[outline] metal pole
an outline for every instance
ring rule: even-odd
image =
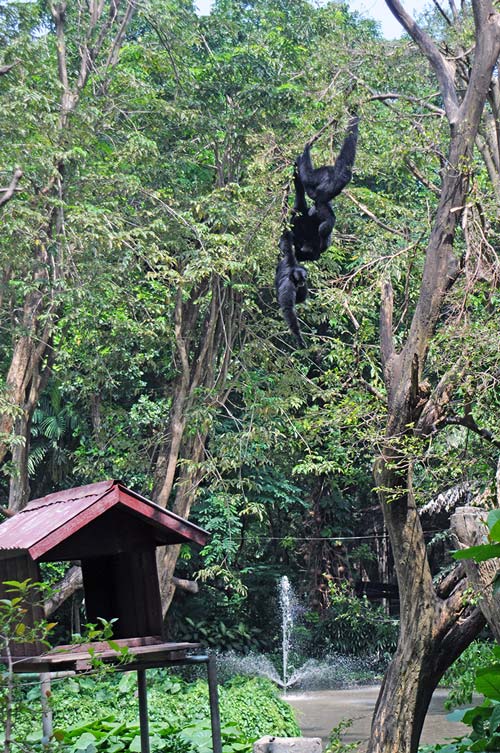
[[[147,696],[146,673],[146,669],[137,669],[138,688],[139,710],[140,731],[141,745],[141,753],[150,753],[148,716],[147,703]]]
[[[207,670],[210,708],[212,733],[213,753],[222,753],[221,731],[218,692],[216,665],[215,655],[209,655],[207,663]]]

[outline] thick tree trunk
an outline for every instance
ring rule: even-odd
[[[10,448],[10,441],[15,434],[14,427],[19,414],[23,411],[30,395],[37,391],[40,371],[43,371],[42,364],[45,353],[45,343],[36,344],[33,336],[24,335],[15,343],[8,373],[6,379],[6,398],[12,409],[0,416],[0,462],[2,462]],[[36,309],[37,301],[29,308],[33,313]],[[48,332],[43,332],[45,337]],[[33,324],[33,317],[30,318]],[[25,314],[27,306],[25,304]]]
[[[43,327],[38,331],[38,311],[44,304],[42,296],[38,295],[29,297],[25,302],[23,320],[23,325],[30,328],[31,334],[22,336],[15,344],[7,379],[7,399],[12,409],[0,416],[0,463],[10,449],[14,469],[10,479],[9,502],[9,510],[14,513],[23,508],[29,498],[28,464],[31,421],[36,405],[49,377],[52,359],[52,353],[49,341],[52,324],[50,312],[47,308],[47,317]]]
[[[462,597],[465,579],[459,579],[448,593],[437,593],[433,584],[422,530],[414,499],[411,462],[405,454],[405,441],[410,440],[430,397],[420,385],[429,345],[446,293],[459,272],[453,253],[455,231],[466,202],[469,164],[493,70],[500,52],[500,20],[490,0],[472,0],[477,44],[468,85],[460,102],[454,79],[455,68],[443,55],[430,36],[415,23],[398,0],[386,0],[388,6],[427,58],[437,78],[450,127],[450,143],[447,163],[443,176],[439,203],[427,248],[419,295],[406,340],[400,351],[396,351],[393,332],[393,292],[389,281],[383,288],[381,314],[381,351],[388,402],[387,428],[380,455],[374,468],[379,497],[391,543],[397,575],[401,604],[400,637],[395,657],[387,673],[375,711],[368,753],[415,753],[432,692],[443,673],[474,637],[482,623],[481,611],[464,607]]]
[[[384,679],[372,722],[372,734],[368,750],[372,753],[413,753],[417,750],[424,720],[433,692],[445,671],[478,634],[484,624],[484,619],[479,609],[464,606],[468,582],[461,567],[443,583],[438,594],[433,584],[421,524],[411,490],[411,474],[410,470],[409,494],[383,501],[384,516],[391,538],[400,594],[401,620],[400,634],[396,652]],[[378,462],[375,471],[378,488],[397,489],[402,481],[395,478],[384,462]]]
[[[435,686],[435,682],[429,672],[423,672],[424,658],[429,654],[430,634],[426,634],[427,641],[419,635],[418,640],[410,656],[408,656],[407,640],[401,640],[390,668],[385,676],[375,709],[370,749],[397,753],[417,748],[426,712]]]

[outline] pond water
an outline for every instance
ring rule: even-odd
[[[352,719],[353,723],[343,736],[344,743],[360,741],[364,744],[359,748],[364,751],[370,732],[371,719],[379,690],[375,685],[336,690],[309,691],[304,693],[288,692],[284,698],[294,707],[303,735],[309,737],[321,737],[325,744],[328,740],[330,731],[342,719]],[[451,722],[446,719],[447,712],[443,705],[447,695],[447,690],[437,689],[433,696],[425,722],[420,744],[443,743],[449,738],[465,734],[469,728],[459,722]]]

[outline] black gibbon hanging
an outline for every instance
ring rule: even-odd
[[[307,270],[297,262],[310,261],[317,261],[330,244],[331,235],[335,222],[335,216],[331,203],[332,199],[339,195],[351,180],[357,145],[359,116],[352,116],[349,122],[346,136],[339,154],[333,166],[313,167],[310,154],[311,143],[307,144],[302,154],[296,159],[293,176],[295,192],[295,197],[291,219],[291,229],[283,231],[279,243],[281,258],[277,265],[275,281],[278,302],[285,320],[301,348],[305,346],[298,322],[295,306],[307,299]],[[314,202],[308,207],[306,195]]]

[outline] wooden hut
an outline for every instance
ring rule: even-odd
[[[87,622],[94,623],[100,617],[110,620],[116,618],[113,637],[137,646],[145,638],[163,639],[163,623],[155,549],[159,546],[186,543],[205,544],[208,538],[207,532],[127,488],[116,479],[57,492],[32,501],[13,517],[0,525],[0,598],[10,598],[3,581],[40,580],[39,562],[80,560],[82,569]],[[34,657],[47,650],[41,643],[13,643],[12,650],[16,656]],[[43,616],[42,606],[35,602],[27,611],[25,622],[29,626],[36,624]]]

